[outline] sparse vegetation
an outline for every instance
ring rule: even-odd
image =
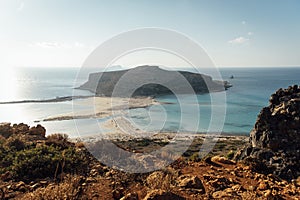
[[[202,159],[199,157],[199,153],[197,152],[193,154],[189,157],[189,160],[196,162],[200,161]]]
[[[8,177],[17,180],[21,180],[27,182],[37,179],[50,178],[55,179],[62,173],[80,174],[85,173],[88,164],[84,151],[79,151],[76,149],[74,144],[68,141],[67,135],[63,135],[57,134],[49,136],[43,140],[33,140],[28,133],[22,134],[18,133],[10,135],[6,138],[1,135],[0,142],[0,174],[7,174]]]
[[[224,141],[201,160],[199,156],[199,148],[202,140],[194,141],[189,150],[188,157],[180,157],[168,166],[160,170],[146,173],[129,173],[117,170],[103,165],[93,158],[86,150],[82,142],[73,143],[69,141],[67,135],[56,134],[45,137],[42,127],[33,129],[23,125],[19,126],[15,125],[12,131],[14,133],[5,137],[0,133],[0,199],[43,199],[47,200],[54,199],[119,199],[123,197],[129,199],[151,199],[154,195],[159,199],[265,199],[292,199],[300,195],[300,179],[292,183],[253,171],[250,166],[228,160],[234,155],[231,140]],[[159,141],[145,140],[146,142],[136,144],[132,141],[118,141],[117,143],[125,149],[135,150],[137,147],[140,152],[144,150],[150,151],[157,147]],[[165,160],[174,159],[174,152],[167,150],[157,156]],[[97,151],[103,147],[110,149],[112,144],[103,141],[94,143]],[[221,151],[220,147],[226,147],[222,155],[212,156]],[[120,152],[110,152],[114,155],[121,157]],[[132,161],[127,158],[124,164],[128,164]],[[92,146],[85,144],[88,148]]]
[[[227,153],[226,157],[229,159],[233,159],[235,152],[232,150],[231,150]]]

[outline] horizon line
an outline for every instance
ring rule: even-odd
[[[265,66],[256,66],[252,65],[254,66],[214,66],[217,68],[299,68],[300,66],[300,65],[289,65],[283,66],[285,65],[275,66],[269,66],[271,65]],[[13,68],[80,68],[83,66],[49,66],[43,65],[45,66],[10,66]],[[124,69],[129,68],[134,68],[131,66],[115,65],[111,66],[114,67],[116,66],[124,68]],[[188,69],[193,67],[181,66],[173,66],[171,67],[178,68],[186,68]],[[203,68],[208,69],[212,67],[200,67]],[[137,65],[133,67],[143,66],[141,65]],[[98,68],[98,67],[90,67],[93,68]],[[148,65],[151,66],[155,66],[155,65]],[[157,65],[156,66],[160,66],[161,65]],[[100,67],[99,68],[103,68],[104,67]]]

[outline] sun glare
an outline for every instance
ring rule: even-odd
[[[0,101],[10,101],[16,98],[17,90],[17,79],[15,71],[13,68],[3,68],[0,74],[0,92],[1,90],[0,97]]]

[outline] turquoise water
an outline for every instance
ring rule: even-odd
[[[226,99],[227,97],[226,106],[226,114],[223,132],[248,134],[254,125],[258,114],[263,107],[267,106],[270,95],[280,88],[284,88],[294,84],[300,84],[300,68],[225,68],[220,70],[221,75],[222,73],[223,80],[227,80],[234,85],[233,87],[226,91]],[[159,101],[166,102],[172,102],[176,104],[163,105],[169,116],[164,127],[164,131],[170,131],[178,129],[178,124],[180,124],[180,116],[181,112],[180,107],[174,96],[165,96],[158,98]],[[197,96],[198,100],[200,119],[198,132],[206,132],[211,119],[211,99],[209,94]],[[152,108],[151,112],[154,117],[154,120],[159,121],[161,117],[159,117],[160,112],[155,113]],[[133,119],[139,123],[146,124],[150,122],[142,118]],[[131,112],[133,112],[132,116],[139,116],[143,109],[137,109]],[[229,79],[233,75],[235,79]],[[190,121],[193,122],[192,115]],[[190,126],[186,123],[186,127]],[[196,102],[190,102],[191,104]],[[189,130],[187,127],[185,130]]]
[[[231,82],[234,86],[226,91],[226,105],[214,105],[217,106],[226,106],[226,110],[225,123],[223,128],[223,132],[248,134],[254,125],[258,113],[263,107],[268,105],[268,100],[271,94],[279,88],[284,88],[290,85],[296,84],[300,84],[300,68],[286,68],[224,68],[219,70],[223,78]],[[78,70],[77,68],[21,68],[8,71],[0,75],[1,81],[6,80],[7,84],[1,86],[0,102],[9,101],[35,99],[46,99],[72,95],[74,87],[87,80],[87,74],[76,79]],[[146,126],[148,130],[155,130],[163,128],[163,131],[188,131],[194,124],[193,118],[184,120],[184,123],[180,123],[182,115],[188,118],[188,113],[199,106],[200,119],[198,131],[203,132],[207,131],[211,116],[211,98],[209,94],[197,96],[198,101],[194,102],[188,95],[184,97],[186,105],[182,111],[175,96],[163,96],[156,99],[159,101],[173,103],[169,104],[159,105],[144,109],[137,109],[131,110],[130,114],[131,120],[142,127]],[[14,123],[24,122],[31,125],[35,125],[34,121],[59,114],[72,112],[72,102],[60,102],[58,103],[41,103],[19,104],[4,104],[0,105],[0,121],[8,121]],[[47,133],[55,133],[53,132],[67,133],[73,136],[77,136],[76,126],[73,120],[68,121],[52,122],[41,122],[47,129]],[[95,120],[86,119],[76,120],[76,124],[86,128],[86,134],[91,134],[95,132],[99,132],[98,126],[95,126]],[[91,95],[89,91],[76,90],[76,95]],[[235,79],[228,79],[232,74]],[[98,119],[100,123],[106,120]],[[209,70],[203,73],[209,74]],[[151,126],[147,127],[151,120]],[[78,109],[85,109],[84,105],[83,107]]]

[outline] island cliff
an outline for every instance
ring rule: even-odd
[[[89,75],[88,81],[76,89],[89,90],[97,95],[102,96],[114,96],[113,92],[115,88],[121,79],[123,77],[121,86],[122,88],[122,93],[119,93],[118,96],[126,96],[131,92],[133,96],[157,96],[161,95],[172,94],[172,92],[168,86],[172,85],[172,86],[176,87],[176,93],[183,94],[190,93],[190,90],[186,90],[186,85],[182,84],[183,77],[191,87],[196,94],[206,93],[211,92],[223,91],[232,86],[227,82],[219,81],[215,81],[209,76],[197,73],[193,73],[185,71],[170,71],[162,69],[156,66],[149,66],[141,66],[131,69],[118,71],[93,73]],[[139,83],[140,87],[135,87]],[[132,92],[132,88],[135,88],[134,92]],[[125,78],[123,76],[126,75]]]

